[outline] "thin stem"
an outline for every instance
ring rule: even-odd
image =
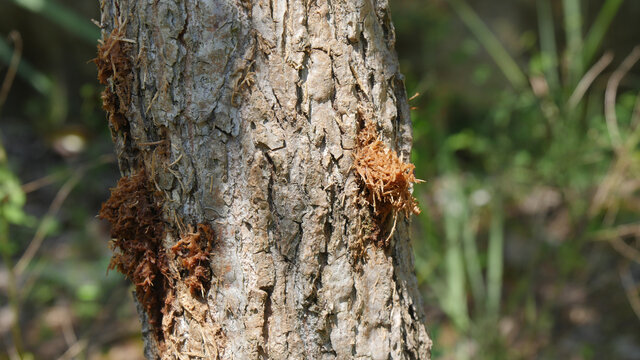
[[[26,183],[21,186],[22,190],[25,194],[38,190],[43,187],[50,185],[56,182],[56,180],[60,177],[60,173],[53,173],[32,181]]]
[[[618,237],[609,239],[610,243],[615,250],[621,255],[626,258],[640,264],[640,251],[629,245],[625,241]]]
[[[582,51],[582,16],[579,0],[563,0],[564,19],[565,25],[565,30],[567,41],[567,48],[566,59],[568,74],[568,80],[571,87],[577,83],[583,72]]]
[[[640,319],[640,297],[638,294],[638,287],[635,283],[628,264],[626,264],[626,271],[624,271],[623,266],[619,266],[619,273],[621,280],[623,286],[628,300],[637,318]]]
[[[0,88],[0,112],[6,100],[16,75],[19,65],[22,53],[22,39],[19,33],[14,30],[9,33],[9,37],[14,45],[14,49],[13,53],[7,73]]]
[[[457,13],[463,22],[477,38],[484,47],[514,88],[524,88],[527,84],[527,78],[515,61],[483,21],[479,17],[471,7],[463,0],[449,0],[449,2]]]
[[[467,296],[465,289],[465,275],[463,254],[460,242],[460,223],[455,217],[450,214],[445,214],[445,235],[447,242],[447,246],[445,258],[445,263],[447,278],[446,291],[446,295],[443,303],[443,307],[459,329],[465,332],[469,327],[469,318],[466,300]]]
[[[20,295],[17,286],[17,277],[13,269],[8,232],[8,227],[9,225],[5,218],[1,206],[0,208],[0,247],[4,263],[8,273],[8,300],[13,316],[11,327],[11,331],[14,345],[18,355],[22,354],[23,346],[20,325]]]
[[[479,259],[480,259],[476,244],[476,238],[474,235],[474,227],[472,221],[469,217],[464,217],[463,232],[462,239],[463,237],[464,251],[467,273],[470,279],[471,289],[477,308],[480,308],[485,297],[485,286]]]
[[[27,248],[17,263],[14,269],[17,276],[21,276],[33,258],[45,239],[48,221],[55,216],[70,193],[80,180],[86,171],[93,167],[114,161],[113,157],[109,155],[103,156],[94,163],[80,169],[67,180],[59,190],[51,203],[47,212],[40,222],[35,234]]]
[[[568,104],[570,109],[575,108],[579,103],[588,89],[595,80],[606,68],[610,64],[614,57],[612,52],[607,52],[589,69],[581,79],[577,85],[573,93],[569,99]]]
[[[48,225],[50,221],[58,211],[70,193],[80,180],[79,174],[75,174],[66,181],[57,193],[48,210],[41,220],[36,231],[34,236],[23,254],[17,263],[14,269],[15,273],[20,277],[37,252],[46,237]]]
[[[491,319],[497,320],[499,314],[501,294],[503,270],[503,247],[504,243],[503,214],[502,205],[499,198],[496,197],[492,215],[489,237],[488,251],[487,288],[487,312]]]
[[[584,64],[588,65],[592,60],[601,44],[604,37],[613,19],[617,13],[624,0],[606,0],[596,18],[584,41],[584,49],[583,54]]]
[[[22,59],[17,69],[17,74],[23,78],[33,87],[39,92],[44,95],[48,95],[53,87],[53,82],[45,75],[34,68]],[[0,37],[0,61],[10,64],[14,54],[14,52],[5,40]]]
[[[557,70],[558,56],[556,45],[552,10],[550,5],[549,0],[538,0],[537,3],[538,25],[540,37],[540,44],[542,56],[551,59],[551,63],[544,67],[545,76],[551,88],[558,88],[560,82]]]
[[[607,127],[612,144],[617,151],[619,151],[622,144],[622,140],[617,120],[616,109],[615,110],[617,91],[618,87],[621,81],[627,73],[640,58],[640,46],[636,46],[611,76],[607,84],[605,92],[605,118]]]

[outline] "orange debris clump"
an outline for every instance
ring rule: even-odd
[[[354,156],[354,168],[366,190],[365,197],[367,201],[372,207],[378,227],[382,226],[390,214],[396,215],[400,212],[404,213],[407,217],[411,214],[419,214],[420,210],[416,200],[412,195],[410,189],[412,184],[423,181],[416,178],[413,172],[415,167],[413,164],[404,162],[395,151],[390,149],[380,140],[375,122],[367,119],[364,127],[358,134],[358,144]]]

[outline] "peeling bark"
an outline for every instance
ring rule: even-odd
[[[296,359],[428,359],[431,342],[425,330],[423,312],[415,278],[406,217],[400,217],[388,248],[364,242],[364,256],[353,256],[352,244],[362,243],[361,220],[369,210],[360,205],[361,190],[352,166],[359,128],[357,112],[364,107],[372,114],[384,144],[408,160],[411,146],[411,124],[405,90],[394,49],[395,36],[387,1],[365,0],[348,1],[211,0],[205,1],[101,0],[103,35],[117,33],[130,51],[131,77],[129,103],[117,107],[125,121],[110,124],[121,169],[124,177],[144,170],[163,198],[162,215],[167,230],[162,241],[166,254],[189,233],[189,227],[204,223],[212,229],[217,243],[208,254],[211,267],[211,283],[201,295],[184,283],[186,275],[178,267],[180,259],[169,260],[175,287],[165,294],[161,335],[148,323],[148,314],[140,307],[147,358]]]

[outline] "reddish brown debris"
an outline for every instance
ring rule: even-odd
[[[185,284],[189,287],[192,295],[199,293],[204,296],[209,289],[212,275],[209,260],[210,253],[214,242],[214,233],[211,227],[205,224],[198,224],[196,233],[190,226],[190,230],[171,249],[174,254],[180,258],[179,263],[188,274],[184,280]]]
[[[161,339],[162,310],[167,291],[172,288],[171,279],[166,254],[161,242],[165,236],[165,225],[161,217],[161,209],[152,185],[148,180],[144,170],[134,175],[121,178],[115,188],[111,189],[111,196],[102,206],[98,218],[109,220],[111,227],[112,246],[114,253],[108,269],[116,269],[132,281],[135,286],[137,299],[146,311],[149,317],[149,322]]]
[[[102,94],[103,105],[103,109],[109,113],[109,120],[116,132],[129,126],[125,116],[131,96],[131,84],[133,80],[132,69],[132,65],[130,56],[132,44],[124,38],[123,27],[116,27],[105,39],[98,44],[98,56],[92,61],[96,64],[98,71],[98,79],[101,84],[106,85],[106,87]]]

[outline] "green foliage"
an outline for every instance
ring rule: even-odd
[[[414,112],[414,151],[412,155],[418,177],[427,180],[427,185],[415,187],[424,211],[415,227],[416,270],[419,280],[438,301],[440,309],[460,333],[459,340],[445,352],[457,358],[527,358],[536,354],[536,343],[550,342],[552,330],[561,322],[552,315],[561,288],[575,284],[576,278],[598,270],[587,259],[595,233],[634,221],[638,193],[634,190],[614,190],[613,182],[632,184],[639,174],[638,125],[640,120],[637,79],[625,86],[615,101],[616,121],[606,120],[604,83],[613,74],[596,71],[594,58],[599,52],[607,31],[623,0],[603,1],[592,24],[585,24],[585,0],[564,0],[555,4],[549,0],[535,0],[538,32],[526,30],[517,38],[520,51],[515,57],[503,41],[464,0],[447,0],[448,8],[432,5],[427,11],[446,19],[450,9],[471,32],[464,39],[448,39],[461,45],[449,53],[454,64],[470,75],[470,81],[453,88],[445,82],[421,84],[412,77],[417,76],[412,68],[402,68],[408,76],[408,90],[427,93]],[[535,292],[541,281],[549,282],[549,299],[541,302]],[[502,330],[515,319],[521,335],[517,338]],[[468,340],[478,346],[472,355],[459,355]],[[530,350],[522,350],[514,343],[530,342]],[[622,140],[616,145],[615,129],[619,127]],[[562,29],[564,41],[557,41],[556,29]],[[491,74],[494,70],[503,76],[501,81]],[[494,64],[481,60],[486,53]],[[549,273],[540,278],[540,267]],[[437,66],[428,61],[424,64],[438,70]],[[397,14],[397,22],[407,21]],[[594,352],[587,346],[585,354]]]
[[[6,157],[6,152],[0,143],[0,217],[9,224],[20,225],[24,225],[33,224],[33,219],[25,214],[23,209],[27,198],[21,188],[21,183],[9,167]]]
[[[90,23],[89,17],[48,0],[15,0],[1,6],[19,14],[13,4],[26,11],[23,16],[43,17],[52,22],[45,25],[60,27],[73,37],[86,40],[77,47],[78,53],[67,61],[74,64],[73,77],[58,69],[42,71],[23,59],[34,46],[26,35],[24,42],[17,31],[28,34],[29,29],[12,30],[11,44],[0,36],[0,85],[3,95],[0,117],[9,153],[0,144],[0,249],[3,271],[8,281],[0,297],[10,307],[3,314],[4,323],[11,326],[11,333],[4,335],[0,351],[14,358],[56,358],[62,354],[58,349],[41,345],[61,341],[63,332],[67,341],[78,334],[78,344],[65,344],[85,353],[86,340],[91,332],[104,327],[106,320],[122,322],[132,319],[132,308],[120,305],[131,300],[125,295],[126,285],[119,276],[104,277],[110,256],[107,246],[107,235],[95,218],[101,200],[106,196],[108,184],[112,184],[116,174],[113,162],[112,145],[100,106],[100,94],[92,72],[83,77],[79,69],[93,55],[100,28]],[[72,135],[84,145],[72,153],[61,151],[61,139]],[[28,86],[11,86],[13,72]],[[117,311],[128,314],[124,319],[114,320],[109,316]],[[49,46],[60,52],[61,44],[53,42]],[[18,177],[34,180],[24,185]],[[89,356],[81,354],[64,356],[85,358]],[[38,49],[38,55],[52,49]],[[92,147],[83,147],[90,138]],[[28,139],[30,143],[20,143],[21,139]],[[11,137],[19,132],[18,141]],[[4,97],[10,88],[10,97]],[[60,311],[67,314],[60,318]]]

